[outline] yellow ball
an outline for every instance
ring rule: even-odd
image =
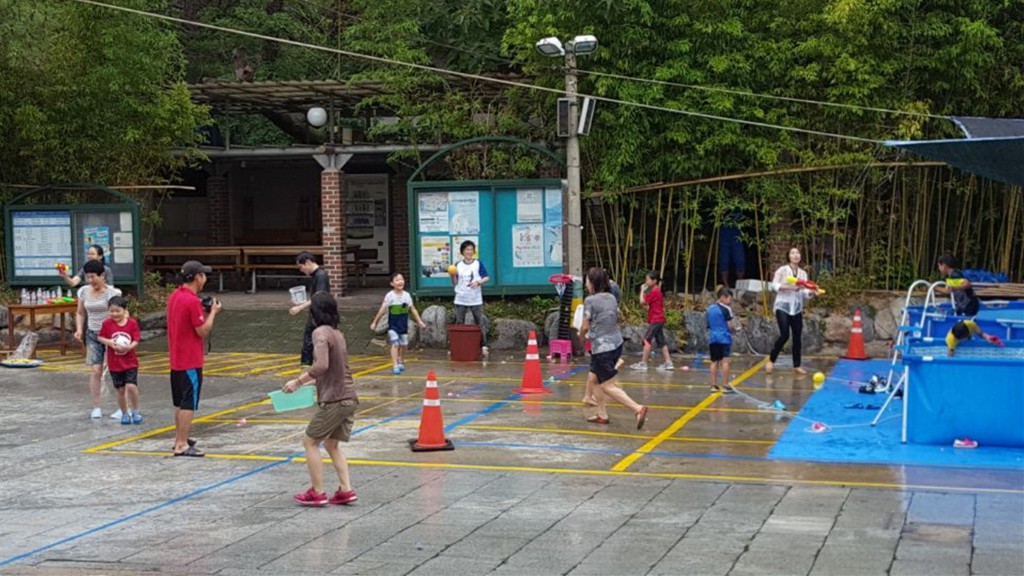
[[[455,265],[451,265],[447,268],[447,272],[451,275],[453,275],[457,273],[457,268]]]
[[[825,381],[825,375],[821,372],[816,372],[813,376],[813,382],[820,385],[821,384]]]

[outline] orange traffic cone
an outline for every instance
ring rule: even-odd
[[[426,384],[418,438],[408,440],[411,450],[415,452],[426,451],[454,450],[454,445],[445,437],[443,421],[440,405],[440,396],[436,380],[435,372],[431,369],[428,373]]]
[[[857,309],[854,316],[848,348],[848,352],[844,358],[854,360],[867,360],[862,330],[861,310]]]
[[[522,386],[514,391],[520,394],[533,394],[550,393],[551,391],[543,386],[543,379],[539,356],[539,352],[535,332],[530,330],[528,341],[521,385]]]

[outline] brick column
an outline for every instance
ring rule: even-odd
[[[214,246],[225,246],[231,244],[228,181],[225,176],[209,176],[206,182],[206,188],[208,200],[208,242]]]
[[[408,200],[407,183],[410,172],[405,171],[395,174],[390,180],[390,216],[392,256],[392,271],[401,273],[408,279],[416,273],[411,269],[410,253],[412,241],[412,233],[408,218]]]
[[[345,242],[346,244],[344,199],[341,190],[341,184],[342,172],[336,168],[325,168],[321,174],[321,184],[322,244],[324,248],[323,265],[330,277],[332,292],[335,297],[340,297],[346,292],[345,257]]]

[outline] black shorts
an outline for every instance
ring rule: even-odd
[[[186,410],[198,410],[203,378],[202,372],[202,368],[196,368],[185,370],[171,370],[170,374],[172,393],[172,402],[175,407]]]
[[[731,352],[731,344],[710,343],[710,358],[711,362],[717,362],[730,356]]]
[[[132,368],[120,372],[110,371],[111,379],[115,388],[118,389],[122,388],[128,384],[132,384],[137,385],[137,368]]]
[[[616,365],[622,354],[623,350],[623,345],[621,345],[614,350],[595,354],[591,354],[591,367],[590,371],[596,375],[599,385],[616,377],[617,373]]]
[[[650,323],[644,337],[644,342],[654,348],[660,349],[666,345],[666,341],[663,330],[664,324],[662,323]]]

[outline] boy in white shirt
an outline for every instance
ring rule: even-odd
[[[476,244],[470,240],[465,240],[460,246],[460,253],[463,258],[455,264],[455,271],[451,274],[452,284],[455,290],[455,323],[460,324],[465,324],[465,315],[467,310],[472,313],[476,324],[481,327],[482,339],[482,353],[485,357],[489,355],[486,338],[487,334],[487,321],[482,309],[483,304],[482,285],[490,280],[486,267],[481,261],[475,258]]]

